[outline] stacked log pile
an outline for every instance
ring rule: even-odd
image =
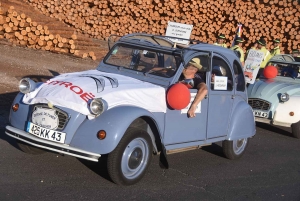
[[[204,0],[200,1],[194,0],[189,1],[183,0],[110,0],[106,1],[86,0],[19,0],[19,2],[28,3],[46,16],[64,23],[75,29],[79,33],[87,35],[91,38],[102,39],[107,39],[108,35],[115,34],[122,35],[137,32],[142,32],[152,34],[160,34],[164,35],[169,21],[195,25],[190,38],[210,43],[215,42],[218,34],[223,32],[227,39],[227,46],[230,46],[235,34],[236,28],[238,23],[243,23],[243,36],[246,41],[244,46],[247,48],[254,42],[261,37],[265,38],[267,42],[267,48],[271,48],[273,38],[280,38],[282,42],[281,47],[282,52],[286,53],[290,53],[292,49],[300,49],[300,32],[299,27],[300,11],[300,6],[298,0]],[[64,32],[62,26],[60,32]],[[16,0],[6,0],[11,2]],[[43,25],[42,20],[39,24]],[[53,24],[50,26],[57,26]]]
[[[68,27],[65,23],[60,22],[59,20],[47,17],[42,14],[32,14],[32,6],[28,5],[28,7],[24,6],[24,2],[16,1],[3,1],[0,5],[0,39],[3,38],[16,45],[26,46],[30,48],[46,50],[59,53],[69,53],[79,57],[85,58],[89,57],[94,60],[103,58],[106,52],[105,50],[99,48],[100,44],[96,42],[91,38],[77,33],[76,29]],[[27,13],[31,13],[31,15],[27,15]]]

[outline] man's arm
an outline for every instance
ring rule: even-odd
[[[198,84],[197,89],[198,87],[198,91],[195,98],[190,107],[188,111],[188,116],[191,117],[191,118],[196,116],[195,112],[197,108],[197,106],[205,96],[207,94],[208,90],[206,84],[202,82],[203,83]]]

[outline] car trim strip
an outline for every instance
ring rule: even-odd
[[[17,139],[32,145],[35,146],[45,149],[64,154],[84,159],[96,162],[98,162],[98,160],[101,156],[100,154],[89,152],[79,149],[67,146],[62,144],[62,145],[58,144],[48,141],[41,139],[36,138],[38,137],[32,136],[26,132],[15,128],[10,126],[6,126],[6,130],[5,133],[10,136]]]

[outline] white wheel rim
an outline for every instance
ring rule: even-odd
[[[245,149],[247,144],[247,140],[249,139],[245,138],[243,139],[233,140],[233,150],[236,155],[240,155]]]
[[[142,138],[136,138],[130,142],[124,150],[121,162],[121,169],[124,176],[128,179],[134,179],[138,177],[145,169],[146,168],[149,156],[149,146],[146,140]]]

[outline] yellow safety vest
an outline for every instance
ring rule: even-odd
[[[223,44],[216,43],[213,44],[219,46],[226,48],[227,48],[227,46],[224,42]]]
[[[262,51],[264,53],[264,57],[262,62],[260,68],[264,68],[271,57],[272,57],[269,51],[264,47],[263,47],[259,50]]]
[[[237,45],[235,45],[229,49],[237,51],[239,51],[241,55],[240,60],[242,62],[244,62],[244,58],[245,58],[243,49],[239,46]]]
[[[279,46],[278,46],[274,48],[270,51],[271,57],[272,57],[278,54],[280,54],[280,50]]]

